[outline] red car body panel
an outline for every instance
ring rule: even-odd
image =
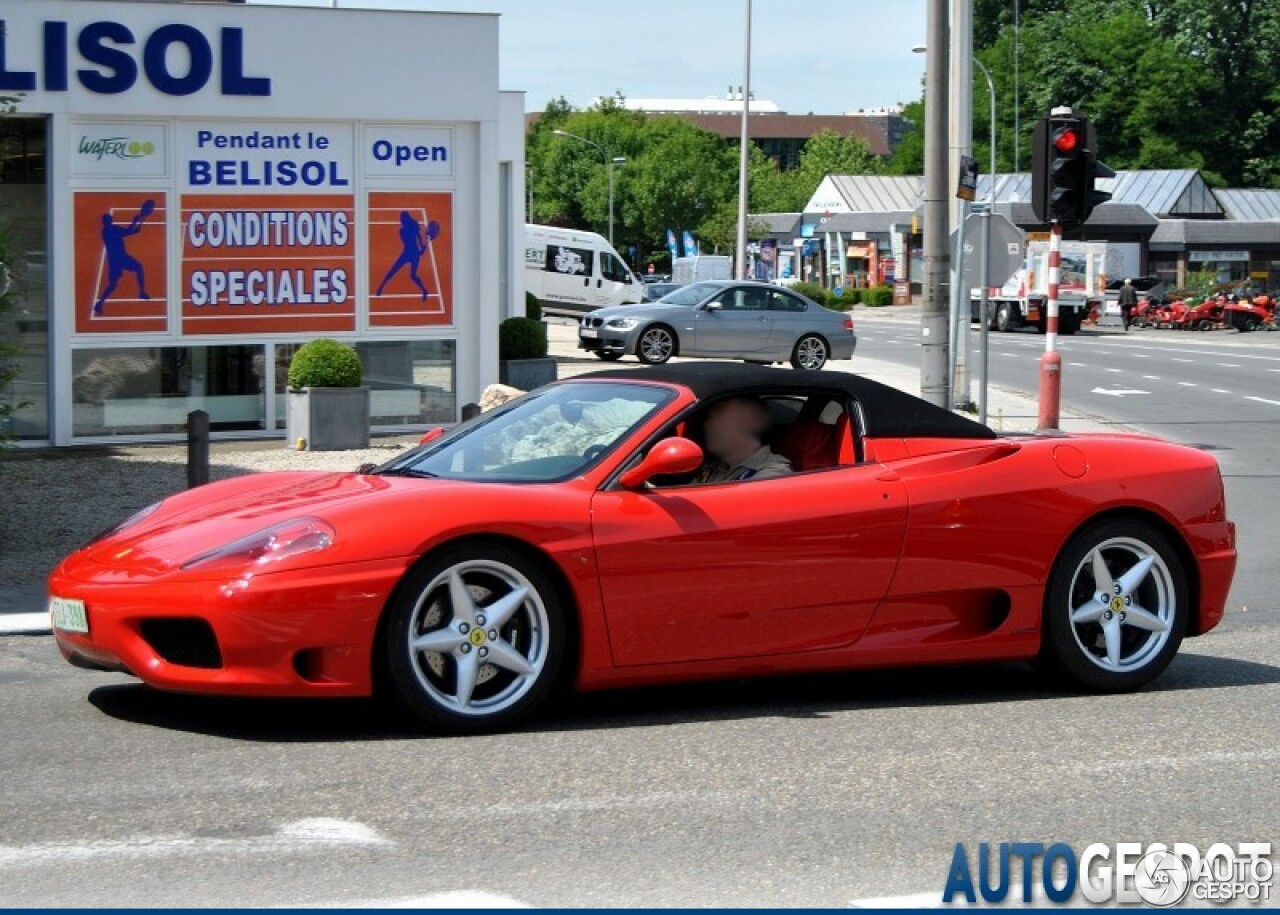
[[[66,558],[50,578],[50,594],[86,602],[90,633],[54,631],[60,650],[77,664],[129,671],[157,688],[231,695],[357,696],[370,694],[379,620],[407,568],[437,547],[469,537],[502,538],[538,555],[556,575],[577,617],[577,686],[582,689],[742,675],[897,665],[1031,658],[1039,650],[1043,592],[1054,559],[1080,525],[1109,512],[1141,513],[1165,526],[1184,553],[1194,592],[1190,634],[1205,633],[1220,621],[1235,565],[1234,526],[1226,519],[1221,479],[1212,456],[1144,437],[1119,435],[956,439],[889,436],[862,440],[863,463],[750,483],[633,491],[606,485],[633,453],[697,401],[693,391],[676,385],[676,397],[593,468],[568,482],[512,485],[338,473],[282,473],[237,478],[175,495],[144,520]],[[259,575],[182,568],[192,557],[264,527],[301,516],[320,518],[337,532],[332,548]],[[206,669],[168,663],[142,633],[144,619],[198,618],[210,624],[222,652],[222,667]]]

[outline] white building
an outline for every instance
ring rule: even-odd
[[[206,409],[217,435],[283,434],[285,372],[292,352],[305,341],[324,335],[353,343],[363,359],[375,427],[398,428],[451,420],[497,376],[497,323],[523,310],[520,257],[523,222],[523,96],[498,89],[498,18],[492,15],[86,0],[8,0],[1,13],[0,96],[18,96],[15,114],[0,121],[9,148],[0,177],[0,209],[16,306],[0,325],[0,333],[20,347],[22,374],[13,396],[30,403],[15,415],[12,431],[22,440],[57,444],[161,438],[181,433],[189,410]]]

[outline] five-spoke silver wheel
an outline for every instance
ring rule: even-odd
[[[1112,538],[1098,545],[1079,563],[1071,593],[1080,603],[1072,610],[1071,620],[1077,644],[1086,657],[1105,670],[1123,672],[1141,667],[1162,648],[1169,638],[1176,602],[1170,570],[1161,557],[1147,544],[1132,538]]]
[[[390,674],[400,696],[412,711],[432,722],[464,730],[505,724],[527,711],[543,697],[558,668],[563,645],[563,625],[555,590],[537,564],[510,548],[498,545],[477,550],[447,551],[434,562],[416,570],[405,583],[386,631]]]
[[[1046,591],[1043,642],[1040,659],[1078,685],[1101,691],[1118,691],[1140,687],[1158,675],[1174,656],[1186,629],[1189,599],[1186,575],[1179,554],[1162,531],[1140,519],[1116,518],[1090,524],[1071,540],[1056,563]]]
[[[676,353],[676,341],[673,331],[664,325],[655,325],[644,330],[640,336],[637,345],[637,357],[646,364],[655,365],[667,362]]]

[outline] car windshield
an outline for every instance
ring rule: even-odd
[[[665,304],[692,306],[700,303],[720,289],[722,287],[709,283],[695,283],[675,290],[662,297],[659,301]]]
[[[485,482],[550,482],[575,477],[617,447],[629,434],[675,395],[667,387],[621,382],[583,382],[551,386],[524,396],[429,445],[387,463],[374,472],[381,474]]]

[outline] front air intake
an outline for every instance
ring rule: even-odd
[[[143,620],[140,629],[141,636],[162,659],[174,665],[196,668],[217,669],[223,666],[222,656],[213,630],[207,621],[197,618],[160,618]]]

